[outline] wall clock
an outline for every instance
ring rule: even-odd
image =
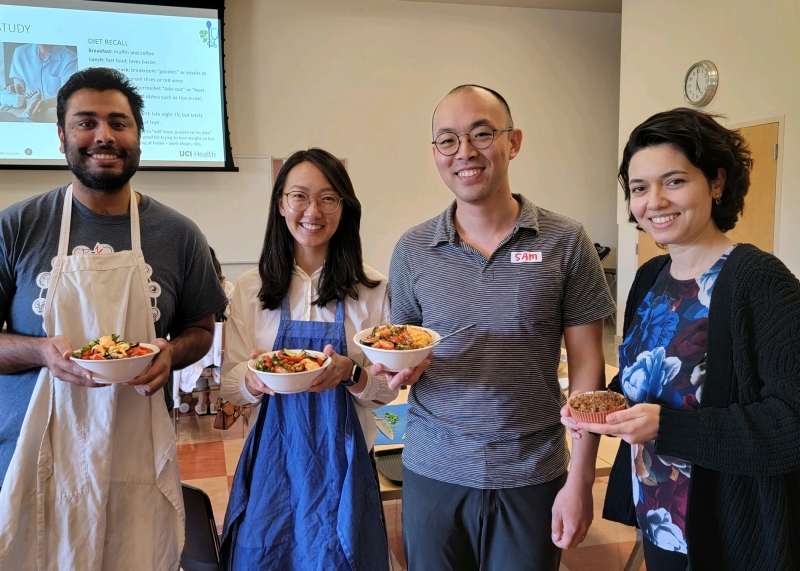
[[[707,105],[713,98],[717,89],[719,76],[718,71],[714,63],[709,60],[703,60],[692,65],[687,72],[684,79],[683,89],[685,99],[691,104],[695,106],[700,107]]]

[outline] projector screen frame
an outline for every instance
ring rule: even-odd
[[[199,172],[239,172],[234,162],[229,126],[225,62],[224,16],[225,0],[84,0],[87,4],[106,3],[155,6],[167,6],[179,8],[192,8],[216,10],[220,22],[219,27],[222,111],[225,160],[224,166],[199,166],[188,163],[184,166],[159,166],[155,165],[139,166],[138,171],[176,171]],[[0,164],[0,170],[70,170],[66,164],[58,165],[24,164]]]

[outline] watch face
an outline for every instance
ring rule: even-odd
[[[707,70],[702,65],[695,65],[690,71],[686,77],[684,89],[686,97],[690,102],[695,103],[699,102],[704,96],[708,90],[709,86],[709,75]]]

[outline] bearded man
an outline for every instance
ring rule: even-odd
[[[214,271],[207,242],[193,221],[133,189],[130,182],[140,163],[143,99],[124,75],[109,68],[89,68],[73,74],[57,95],[58,136],[73,178],[70,184],[20,202],[0,212],[0,320],[8,330],[0,335],[0,391],[6,403],[0,426],[0,569],[177,570],[183,542],[184,514],[173,431],[162,390],[173,369],[187,366],[202,357],[212,345],[215,314],[228,303]],[[160,349],[146,372],[124,384],[98,384],[92,373],[70,358],[73,350],[100,336],[115,334],[130,342],[150,342]]]

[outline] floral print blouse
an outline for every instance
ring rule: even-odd
[[[734,245],[706,272],[693,280],[676,280],[669,275],[671,263],[666,264],[638,309],[628,334],[619,348],[621,387],[631,406],[638,403],[654,403],[678,409],[697,409],[701,401],[706,365],[709,305],[715,282]],[[665,550],[687,553],[685,534],[686,514],[692,463],[678,458],[655,454],[655,440],[632,446],[632,473],[635,510],[638,524],[643,533],[652,543]]]

